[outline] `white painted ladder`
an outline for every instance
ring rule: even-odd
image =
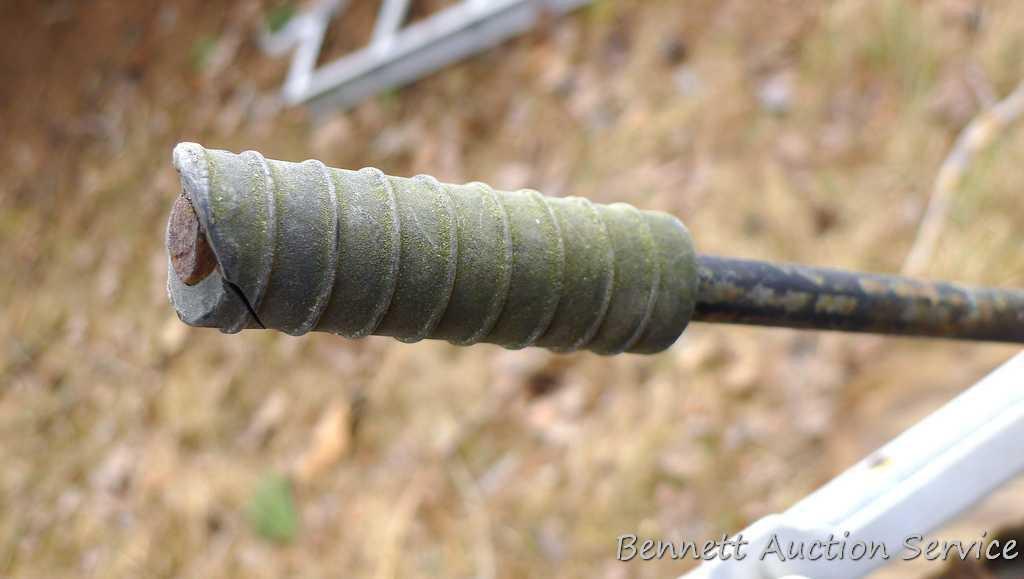
[[[776,579],[780,578],[851,579],[863,577],[888,562],[881,558],[829,560],[791,559],[782,563],[773,555],[761,561],[759,556],[773,537],[782,544],[821,542],[850,533],[846,541],[884,544],[892,560],[898,560],[906,537],[928,533],[964,511],[1024,472],[1024,452],[1020,451],[1024,435],[1024,354],[1020,354],[965,392],[785,512],[765,517],[740,533],[750,543],[745,560],[709,561],[681,579]]]
[[[282,97],[287,104],[309,103],[318,108],[334,107],[348,108],[379,92],[407,84],[459,60],[480,52],[532,28],[544,15],[560,15],[586,4],[592,0],[465,0],[436,12],[417,22],[403,26],[411,0],[384,0],[376,20],[372,37],[366,46],[320,67],[316,66],[326,30],[332,18],[344,10],[348,0],[321,0],[291,20],[280,30],[264,36],[263,49],[273,55],[282,55],[294,48],[295,52],[282,91]]]

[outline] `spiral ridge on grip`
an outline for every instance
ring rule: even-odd
[[[169,266],[168,292],[173,305],[185,323],[235,332],[245,328],[276,329],[294,335],[320,330],[356,339],[374,333],[412,342],[427,338],[444,339],[461,346],[483,341],[513,348],[540,346],[559,351],[586,349],[602,354],[658,352],[672,344],[686,327],[694,308],[697,280],[694,250],[685,226],[669,214],[639,210],[626,204],[598,205],[579,197],[551,198],[531,190],[500,192],[483,183],[445,184],[430,176],[392,177],[372,168],[353,171],[327,167],[317,160],[297,163],[269,160],[254,152],[236,154],[182,142],[174,150],[174,163],[181,176],[183,193],[192,204],[219,265],[215,272],[195,286],[185,285]]]

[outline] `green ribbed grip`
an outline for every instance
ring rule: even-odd
[[[392,336],[407,342],[436,337],[461,345],[488,342],[511,348],[539,346],[561,351],[587,349],[601,354],[658,352],[672,344],[685,329],[694,308],[697,280],[694,251],[688,232],[678,219],[660,212],[640,211],[626,204],[598,205],[579,197],[553,198],[531,191],[499,192],[484,184],[446,185],[429,176],[395,178],[371,168],[354,171],[330,168],[318,161],[296,163],[268,160],[253,151],[237,154],[183,142],[174,149],[174,163],[181,176],[184,195],[191,201],[220,267],[194,287],[183,284],[169,266],[169,296],[183,322],[235,332],[245,328],[272,328],[298,336],[314,329],[353,338],[374,334]]]

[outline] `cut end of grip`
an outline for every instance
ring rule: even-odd
[[[179,143],[173,151],[173,164],[181,178],[181,194],[175,201],[167,224],[166,241],[168,260],[167,290],[169,298],[181,321],[193,326],[217,328],[230,333],[237,332],[242,329],[262,327],[254,311],[241,293],[235,288],[218,255],[218,243],[212,230],[209,155],[203,147],[194,143]]]
[[[375,169],[352,171],[327,167],[315,160],[298,163],[268,160],[253,150],[238,154],[181,142],[172,155],[181,179],[182,193],[173,206],[167,228],[168,296],[183,322],[233,333],[248,328],[273,329],[296,335],[318,330],[353,338],[374,334],[391,336],[409,342],[429,337],[463,345],[486,341],[512,349],[535,345],[557,351],[588,350],[601,354],[659,352],[673,343],[686,327],[694,308],[697,283],[695,255],[688,231],[675,217],[622,204],[597,205],[580,198],[547,198],[534,191],[499,192],[482,183],[452,186],[423,175],[412,179],[388,176]]]

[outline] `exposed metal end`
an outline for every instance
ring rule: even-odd
[[[169,220],[167,246],[172,267],[177,276],[188,286],[193,286],[200,282],[216,268],[217,263],[191,203],[184,195],[180,195],[174,202]]]

